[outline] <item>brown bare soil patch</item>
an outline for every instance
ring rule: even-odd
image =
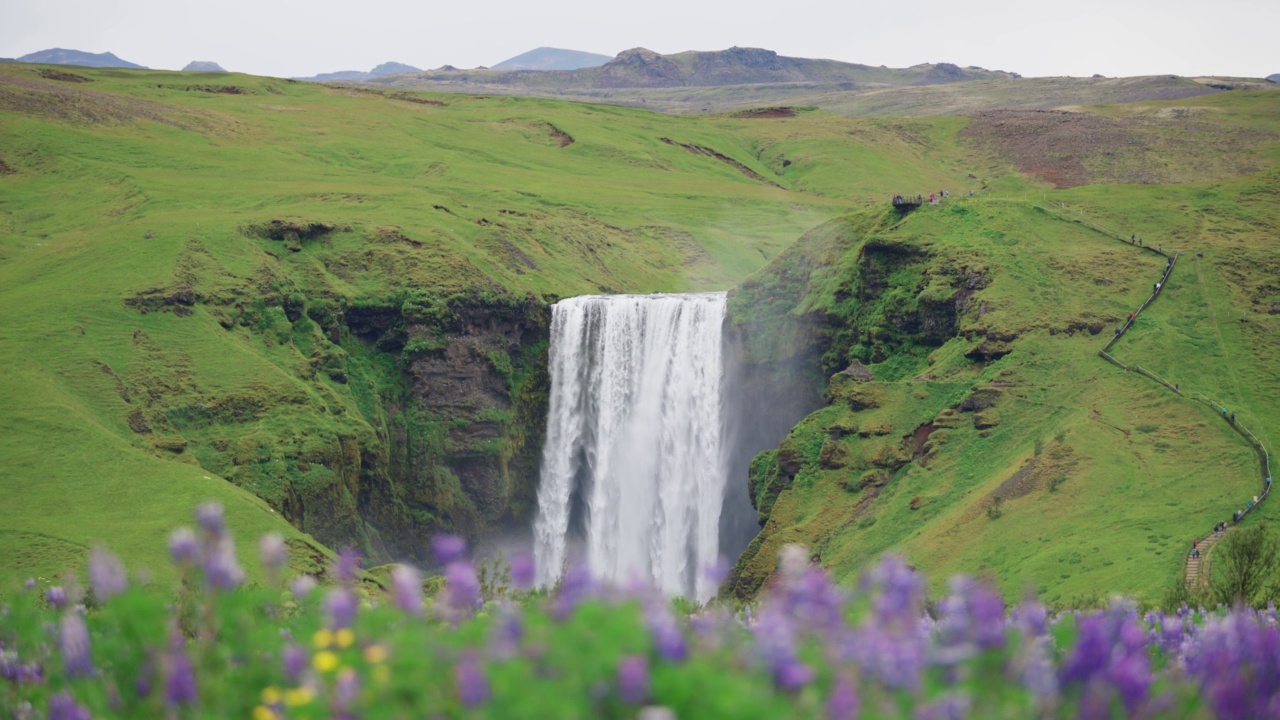
[[[561,148],[569,146],[576,141],[573,137],[556,126],[547,122],[546,125],[552,138]]]
[[[418,104],[438,106],[443,106],[447,103],[439,100],[422,97],[411,93],[403,92],[397,92],[387,96],[392,99]]]
[[[1230,178],[1261,171],[1258,149],[1276,138],[1272,132],[1209,121],[1201,114],[1192,112],[1114,117],[1082,112],[999,110],[974,114],[971,123],[960,136],[1014,164],[1018,169],[1061,188],[1100,183],[1160,184]]]
[[[745,110],[737,113],[733,117],[747,119],[770,119],[795,117],[797,114],[796,110],[790,107],[771,107]]]
[[[772,186],[781,188],[782,186],[762,176],[758,173],[734,159],[707,147],[695,144],[678,142],[666,137],[662,137],[658,139],[667,144],[683,148],[692,154],[715,158],[733,167],[749,178],[765,183]]]
[[[81,83],[93,82],[93,80],[87,77],[73,73],[49,69],[38,69],[37,74],[41,77],[47,79],[64,82]]]
[[[0,175],[16,174],[17,171],[15,170],[1,159],[0,160]]]

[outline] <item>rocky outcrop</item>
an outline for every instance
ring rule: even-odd
[[[653,51],[643,48],[634,48],[620,53],[612,60],[599,68],[598,83],[600,87],[667,87],[687,84],[679,66],[668,58]]]

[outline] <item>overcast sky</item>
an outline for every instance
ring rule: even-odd
[[[541,45],[610,54],[640,45],[662,53],[743,46],[768,48],[786,55],[901,67],[927,62],[945,62],[1018,72],[1027,76],[1125,76],[1153,74],[1263,76],[1280,71],[1280,3],[1273,0],[1072,0],[1068,2],[1025,0],[888,0],[874,3],[845,0],[647,0],[643,3],[590,0],[492,0],[488,1],[323,0],[0,0],[0,57],[14,57],[53,47],[113,53],[126,60],[159,69],[179,69],[191,60],[212,60],[229,70],[288,77],[351,69],[365,70],[390,59],[423,68],[488,66]]]

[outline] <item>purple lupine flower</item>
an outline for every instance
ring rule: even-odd
[[[584,566],[573,566],[568,568],[560,582],[552,607],[553,615],[557,620],[563,620],[573,613],[579,603],[591,596],[595,592],[594,582],[588,569]]]
[[[1013,615],[1016,620],[1015,624],[1031,637],[1044,637],[1048,630],[1048,614],[1044,605],[1033,599],[1027,599],[1013,610]]]
[[[60,624],[59,646],[63,658],[65,671],[68,677],[89,676],[93,671],[93,666],[90,654],[90,640],[87,627],[83,618],[78,612],[70,611],[65,613]]]
[[[1280,708],[1280,630],[1267,622],[1260,622],[1244,610],[1235,609],[1223,617],[1214,617],[1205,622],[1194,642],[1185,646],[1183,658],[1188,674],[1198,679],[1204,696],[1217,717],[1226,720],[1265,717],[1272,708]]]
[[[523,617],[516,607],[505,601],[500,604],[497,621],[492,625],[490,640],[490,653],[493,658],[506,659],[516,656],[519,652],[524,635],[524,628]]]
[[[326,612],[329,618],[329,627],[334,630],[351,627],[358,611],[358,599],[353,591],[343,587],[333,589],[326,595],[324,604]]]
[[[269,533],[260,537],[259,546],[260,558],[264,567],[273,575],[282,569],[288,561],[288,548],[282,535],[275,533]]]
[[[466,541],[459,536],[447,534],[436,535],[432,542],[433,550],[437,561],[441,566],[446,566],[463,559],[466,551]]]
[[[650,675],[647,659],[639,655],[624,656],[620,661],[617,670],[617,679],[620,697],[625,703],[636,705],[646,702],[649,696]]]
[[[150,694],[152,689],[153,677],[155,670],[153,658],[151,651],[148,651],[147,657],[142,664],[134,681],[134,690],[137,697],[145,700]]]
[[[939,602],[936,627],[937,641],[932,653],[934,661],[943,666],[955,666],[982,650],[1001,646],[1005,639],[1005,624],[1002,598],[983,584],[963,576],[951,579],[951,592]]]
[[[525,553],[519,553],[511,561],[511,578],[516,589],[523,591],[530,589],[533,585],[536,575],[536,564],[532,555]]]
[[[282,661],[283,671],[287,679],[292,683],[298,683],[306,669],[308,661],[308,654],[303,648],[291,642],[283,648],[282,655]]]
[[[780,607],[770,604],[766,604],[752,629],[752,633],[756,641],[756,648],[768,666],[776,686],[785,691],[796,691],[813,679],[814,674],[812,669],[800,662],[795,651],[795,633],[791,620]]]
[[[113,554],[100,545],[95,545],[91,552],[89,562],[89,576],[92,589],[98,602],[104,602],[123,592],[127,586],[127,579],[123,563]]]
[[[199,562],[201,553],[199,544],[194,532],[188,528],[177,528],[169,537],[169,549],[172,560],[179,565],[192,565]]]
[[[905,564],[901,557],[896,555],[886,555],[867,573],[863,582],[864,587],[875,588],[878,592],[873,603],[873,610],[877,623],[898,623],[905,622],[913,624],[921,617],[925,591],[923,580],[918,573]]]
[[[665,599],[659,596],[654,596],[646,603],[645,618],[658,655],[668,662],[680,663],[687,658],[687,645],[681,628]]]
[[[416,568],[406,565],[396,565],[391,572],[392,588],[392,593],[395,604],[402,611],[414,616],[422,614],[422,585],[420,576]]]
[[[1021,682],[1035,697],[1045,700],[1056,698],[1058,693],[1058,678],[1049,650],[1049,641],[1047,637],[1033,637],[1026,638],[1021,648],[1019,661]]]
[[[919,689],[928,649],[928,627],[923,621],[924,581],[897,556],[887,555],[864,576],[863,587],[873,590],[872,604],[873,613],[863,621],[857,633],[845,643],[844,655],[859,662],[867,671],[888,688]]]
[[[1114,660],[1107,674],[1107,679],[1119,692],[1125,707],[1132,718],[1148,697],[1150,687],[1154,681],[1150,667],[1149,657],[1145,652],[1129,653],[1121,658]]]
[[[827,720],[856,720],[859,713],[859,701],[855,684],[848,675],[841,673],[837,677],[825,707]]]
[[[49,700],[48,720],[91,720],[91,714],[88,708],[78,704],[69,691],[63,690],[52,695]]]
[[[784,612],[821,637],[832,637],[844,634],[844,594],[831,582],[827,573],[820,568],[807,565],[787,575],[783,583],[775,587],[770,596],[770,601],[780,603]]]
[[[1183,619],[1178,615],[1160,617],[1158,626],[1159,634],[1159,643],[1168,657],[1176,657],[1180,650],[1185,637]]]
[[[354,586],[358,579],[358,574],[362,564],[362,559],[354,548],[346,547],[341,550],[334,562],[332,569],[335,576],[344,587],[350,588]]]
[[[465,561],[454,561],[446,567],[445,575],[446,579],[445,602],[444,610],[449,614],[451,620],[459,620],[473,612],[481,605],[480,585],[475,572],[471,565]]]
[[[1061,679],[1065,683],[1083,683],[1108,666],[1111,658],[1111,642],[1107,634],[1105,617],[1099,615],[1081,616],[1077,622],[1077,634],[1076,641],[1071,653],[1062,664],[1060,670]]]
[[[167,658],[167,675],[165,681],[165,701],[171,707],[195,704],[198,698],[195,674],[192,664],[185,647],[185,640],[177,631],[171,633]]]
[[[359,696],[360,688],[359,676],[353,667],[345,667],[340,672],[336,680],[334,692],[334,697],[336,708],[340,714],[345,714],[350,712]]]
[[[24,590],[28,592],[35,589],[36,585],[35,578],[30,577],[25,580],[24,585]]]
[[[216,538],[210,545],[204,557],[204,566],[206,585],[212,588],[222,590],[230,590],[239,586],[245,580],[245,575],[238,562],[233,541],[229,535],[223,534]]]
[[[199,506],[196,511],[197,524],[208,534],[214,537],[219,537],[225,532],[225,523],[222,505],[213,501]]]
[[[467,708],[474,708],[484,704],[488,701],[490,694],[489,684],[482,665],[478,658],[472,653],[466,653],[455,666],[455,682],[460,700]]]
[[[62,609],[66,607],[68,603],[68,599],[66,591],[60,586],[51,586],[46,592],[46,599],[50,606],[56,609]]]
[[[708,584],[713,588],[719,588],[727,578],[732,568],[731,564],[724,558],[721,557],[705,569],[704,576]]]
[[[1098,712],[1109,706],[1113,693],[1117,693],[1131,716],[1146,702],[1153,679],[1150,668],[1150,657],[1146,647],[1147,637],[1137,619],[1136,611],[1130,606],[1117,601],[1105,612],[1079,618],[1076,648],[1059,671],[1063,685],[1084,684],[1085,692],[1081,701],[1082,715],[1091,708],[1098,708]]]
[[[316,586],[316,581],[314,577],[310,575],[303,574],[296,577],[292,584],[292,593],[295,599],[300,601],[306,597]]]

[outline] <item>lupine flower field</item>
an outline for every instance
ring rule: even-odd
[[[1139,614],[1119,599],[1104,611],[1051,615],[1034,599],[1010,608],[984,583],[957,577],[946,595],[926,608],[925,581],[897,557],[884,557],[855,588],[837,587],[795,547],[784,553],[778,578],[758,604],[735,611],[716,603],[691,612],[644,587],[600,588],[583,570],[570,570],[554,591],[534,591],[531,559],[519,556],[496,577],[469,564],[462,541],[442,536],[434,545],[445,576],[428,599],[420,573],[407,565],[393,568],[385,591],[368,582],[354,553],[340,554],[322,586],[309,576],[283,577],[287,554],[281,538],[268,536],[261,541],[262,563],[276,574],[266,586],[247,586],[218,506],[199,508],[196,529],[174,531],[169,551],[185,577],[180,592],[130,585],[125,567],[105,549],[93,550],[86,587],[27,585],[0,609],[0,709],[4,717],[61,720],[116,717],[213,718],[758,718],[1280,718],[1280,634],[1274,609]]]

